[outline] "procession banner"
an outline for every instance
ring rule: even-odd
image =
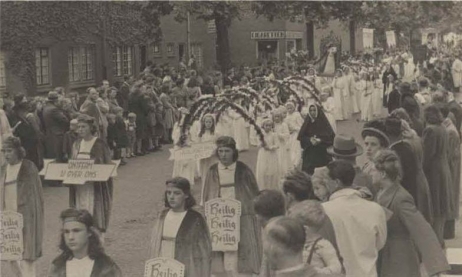
[[[374,29],[363,28],[362,31],[363,29],[362,35],[363,33],[363,48],[373,48],[373,35]]]
[[[156,258],[146,261],[145,266],[145,272],[144,277],[184,277],[185,266],[181,263],[173,259],[169,258],[165,258],[159,257],[161,258]]]
[[[207,223],[211,237],[213,251],[238,251],[238,244],[240,240],[240,228],[241,202],[233,199],[215,198],[205,203],[205,214]]]
[[[9,211],[0,212],[0,233],[1,231],[0,240],[0,256],[2,261],[15,261],[22,260],[22,256],[24,248],[23,243],[23,216],[17,212]]]
[[[103,182],[108,180],[113,174],[117,167],[117,164],[94,164],[94,160],[69,160],[67,164],[59,163],[49,163],[46,169],[45,176],[45,180],[58,180],[63,181],[63,184],[82,185],[89,181],[99,182]]]
[[[199,143],[184,147],[180,148],[174,148],[170,149],[171,156],[170,156],[169,160],[177,160],[175,161],[184,160],[198,160],[210,157],[214,154],[216,147],[214,143],[209,142],[207,143]]]
[[[386,31],[386,36],[387,44],[389,48],[396,47],[396,39],[395,32],[393,31]]]

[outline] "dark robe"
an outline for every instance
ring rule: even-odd
[[[193,277],[210,276],[211,264],[211,257],[212,249],[209,232],[205,219],[200,213],[192,209],[189,209],[186,214],[181,224],[175,239],[175,259],[185,265],[185,277]],[[160,212],[155,222],[151,238],[150,259],[160,257],[161,251],[162,237],[165,219],[169,209],[165,209]]]
[[[449,165],[447,156],[449,144],[448,134],[442,125],[428,125],[423,132],[423,147],[424,151],[423,160],[423,169],[428,181],[432,202],[434,209],[434,217],[445,218],[452,214],[453,214],[455,206],[451,195],[452,191],[452,183]]]
[[[259,189],[254,174],[248,166],[237,160],[235,174],[235,199],[241,202],[240,235],[240,241],[238,245],[238,273],[258,274],[261,266],[262,254],[261,227],[257,219],[253,206],[253,199],[258,195]],[[211,166],[207,173],[203,189],[203,203],[216,198],[220,198],[220,183],[217,163]],[[212,272],[223,272],[224,268],[223,261],[224,257],[223,252],[212,252]]]
[[[297,138],[300,142],[303,152],[302,157],[303,161],[302,165],[302,169],[309,174],[313,174],[315,168],[325,166],[331,161],[331,157],[327,152],[327,148],[331,146],[335,135],[330,124],[321,108],[322,107],[316,106],[318,112],[317,117],[313,120],[308,114],[306,117],[303,125],[300,130]],[[309,139],[314,136],[315,136],[321,140],[321,143],[317,145],[313,145]]]
[[[94,190],[94,211],[92,212],[94,224],[100,231],[105,232],[107,229],[112,209],[113,195],[113,181],[111,177],[105,182],[93,182]],[[95,162],[95,164],[111,164],[111,157],[109,149],[106,143],[101,138],[97,138],[90,152],[90,156]],[[69,195],[70,207],[76,207],[76,196],[75,185],[71,185],[69,189]],[[73,158],[77,156],[80,146],[81,138],[74,142],[72,154]]]
[[[448,108],[450,112],[454,114],[456,121],[454,124],[459,134],[459,136],[461,136],[462,112],[462,108],[460,104],[455,100],[451,100],[453,101],[448,102]]]
[[[23,216],[23,243],[24,247],[23,258],[25,260],[34,261],[42,256],[42,248],[44,225],[44,201],[41,180],[36,167],[33,162],[32,162],[23,158],[17,178],[17,212]],[[2,196],[0,208],[3,210],[4,202],[4,198],[3,200],[7,165],[5,163],[0,169],[0,187],[1,191],[0,196]]]
[[[109,257],[103,253],[94,258],[94,263],[90,277],[122,277],[122,273],[120,269],[114,261]],[[63,253],[53,260],[48,276],[49,277],[66,277],[66,263],[68,259]]]
[[[417,210],[411,195],[397,183],[384,191],[377,200],[380,205],[388,209],[392,212],[391,218],[387,222],[387,240],[385,245],[379,253],[379,258],[377,263],[379,276],[384,277],[406,276],[407,277],[421,277],[420,265],[422,262],[429,276],[431,276],[446,271],[450,268],[440,244],[432,228],[419,211]]]
[[[383,106],[386,107],[387,107],[388,100],[388,96],[384,93],[387,91],[389,84],[390,86],[389,82],[388,75],[392,75],[394,77],[393,80],[397,81],[397,75],[392,66],[390,66],[390,68],[385,71],[382,76],[382,83],[384,84],[383,95]]]
[[[400,108],[401,104],[400,105],[401,96],[400,92],[395,88],[389,93],[388,98],[387,109],[388,107],[388,113],[390,114],[396,109]]]

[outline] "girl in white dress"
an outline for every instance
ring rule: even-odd
[[[374,73],[374,81],[373,79],[374,87],[372,96],[373,116],[377,118],[381,117],[382,112],[383,98],[383,83],[381,79],[377,73]]]
[[[344,70],[344,76],[346,84],[346,88],[348,92],[347,95],[350,96],[345,99],[348,100],[349,98],[349,103],[347,107],[349,108],[350,112],[354,113],[358,113],[360,105],[358,101],[357,102],[355,87],[355,77],[353,73],[349,67],[345,67]]]
[[[244,118],[237,112],[233,110],[232,109],[229,113],[230,117],[233,119],[234,139],[236,140],[237,148],[240,152],[248,150],[250,148],[249,137],[249,126],[246,122]]]
[[[256,168],[256,177],[257,183],[260,189],[279,189],[279,180],[280,176],[279,171],[278,155],[277,150],[279,147],[277,136],[273,131],[274,127],[273,121],[269,118],[267,118],[262,121],[262,127],[264,132],[265,138],[265,144],[260,143],[260,148],[258,152]]]
[[[230,117],[230,109],[227,109],[220,114],[220,118],[216,124],[216,131],[224,136],[229,136],[234,138],[233,118]]]
[[[199,132],[197,136],[198,138],[197,142],[202,143],[214,143],[219,136],[215,129],[215,119],[214,115],[210,114],[205,114],[201,120],[201,127]],[[210,157],[199,160],[199,164],[200,174],[202,182],[202,186],[204,184],[206,176],[210,166],[218,162],[215,154]]]
[[[173,167],[172,177],[182,177],[187,178],[191,185],[194,185],[196,169],[197,169],[196,162],[195,160],[175,160]],[[188,147],[192,144],[190,130],[189,126],[185,126],[185,136],[183,144],[179,146],[179,142],[181,137],[181,129],[184,123],[185,117],[188,112],[186,108],[179,108],[181,115],[180,121],[176,122],[173,127],[172,136],[174,143],[174,151],[180,149],[184,147]]]
[[[295,104],[292,102],[287,102],[285,105],[287,109],[288,113],[285,119],[286,124],[288,125],[290,136],[288,144],[290,154],[290,163],[289,170],[291,170],[300,164],[301,159],[302,151],[300,143],[297,138],[299,132],[302,125],[304,121],[302,117],[299,112],[295,108]]]
[[[357,84],[357,88],[361,93],[362,97],[361,102],[361,120],[364,121],[368,121],[372,119],[373,118],[372,103],[372,95],[373,91],[367,72],[361,72],[360,75],[360,80]]]
[[[321,101],[324,113],[330,124],[335,134],[336,132],[336,121],[334,117],[335,108],[334,103],[334,98],[330,96],[330,91],[326,89],[321,93]]]
[[[282,177],[288,172],[290,164],[290,157],[289,144],[290,134],[288,126],[284,121],[283,114],[284,113],[282,109],[284,107],[281,107],[273,111],[274,131],[277,136],[279,147],[277,150],[278,156],[278,161],[280,173],[280,177]]]
[[[346,85],[345,80],[342,75],[343,75],[343,71],[340,69],[338,69],[332,83],[333,91],[334,104],[335,108],[334,116],[336,120],[343,120],[348,118],[345,115],[346,112],[344,106],[344,96],[346,89]]]

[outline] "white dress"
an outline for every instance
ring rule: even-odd
[[[361,110],[359,110],[360,104],[358,100],[355,88],[355,84],[354,75],[350,73],[344,77],[346,80],[346,89],[347,87],[349,97],[345,100],[349,100],[350,105],[348,105],[350,113],[357,113]]]
[[[75,185],[76,199],[76,209],[85,209],[93,215],[94,207],[94,184],[91,182],[87,182],[83,185]],[[79,152],[76,157],[79,159],[90,159],[90,152],[97,138],[98,137],[94,137],[90,140],[86,142],[83,138],[80,143]]]
[[[191,186],[194,186],[196,169],[197,169],[196,162],[195,160],[175,160],[174,163],[173,168],[172,177],[181,177],[185,178],[189,180]],[[179,126],[177,121],[174,125],[172,133],[172,137],[174,142],[174,148],[175,150],[180,148],[180,147],[176,145],[180,138],[181,132],[181,130]],[[188,139],[189,144],[190,143],[190,139]]]
[[[179,229],[184,218],[187,212],[187,211],[180,212],[176,212],[169,210],[165,218],[162,233],[162,237],[160,253],[160,257],[169,258],[175,259],[175,242]]]
[[[17,182],[18,174],[22,164],[22,161],[14,165],[7,164],[6,170],[6,174],[3,191],[0,191],[2,193],[5,195],[0,195],[1,199],[3,199],[4,207],[0,207],[1,210],[10,211],[17,212],[18,205],[17,204],[18,195],[17,186]]]
[[[361,111],[361,119],[364,121],[368,121],[372,119],[373,117],[372,103],[372,98],[373,88],[371,85],[371,83],[365,80],[361,80],[357,83],[359,83],[358,88],[361,89],[362,94]]]
[[[265,132],[265,143],[273,150],[268,150],[264,148],[260,145],[260,148],[258,152],[256,168],[256,180],[258,185],[260,189],[272,189],[279,190],[279,182],[280,178],[278,158],[278,154],[277,150],[279,146],[277,135],[272,131],[268,133]]]
[[[382,113],[383,100],[383,84],[380,78],[377,78],[374,82],[374,87],[372,97],[372,104],[373,116],[376,117],[380,117]]]
[[[290,137],[289,126],[284,122],[279,123],[275,123],[274,131],[278,138],[279,148],[277,149],[280,174],[281,177],[285,176],[285,174],[289,171],[290,167],[290,151],[289,147]]]
[[[234,119],[233,124],[234,134],[234,138],[236,142],[236,147],[239,151],[248,150],[250,147],[249,138],[249,134],[248,125],[242,116],[238,113],[234,111],[230,111],[230,116]]]
[[[462,86],[462,62],[460,59],[456,58],[453,63],[451,68],[453,79],[455,89],[456,88],[460,88],[458,87]]]
[[[344,109],[344,96],[346,83],[343,77],[339,77],[341,78],[334,78],[333,82],[332,83],[333,91],[334,105],[335,109],[334,116],[336,120],[341,120],[348,119],[343,115],[345,114]]]
[[[87,256],[81,259],[72,258],[72,259],[66,261],[66,277],[90,277],[94,266],[94,260],[91,259]]]
[[[332,97],[328,97],[326,101],[322,103],[324,113],[330,124],[334,132],[335,134],[337,130],[336,127],[336,121],[334,115],[335,109],[334,98]]]
[[[203,187],[205,182],[207,172],[212,165],[218,162],[218,159],[215,154],[207,158],[201,159],[199,162],[199,167],[202,185]],[[213,135],[210,131],[205,131],[202,135],[202,137],[198,137],[198,142],[203,143],[208,142],[215,143],[216,140],[219,136],[216,131]]]
[[[229,115],[230,110],[227,110],[222,113],[221,114],[216,126],[216,131],[222,135],[223,136],[227,136],[235,138],[234,137],[233,118],[232,119]]]
[[[301,160],[302,150],[300,143],[298,140],[298,134],[302,126],[304,121],[302,117],[298,111],[294,111],[292,114],[288,114],[285,121],[289,128],[290,136],[288,145],[290,154],[289,153],[290,159],[290,163],[289,170],[290,170],[299,165]]]

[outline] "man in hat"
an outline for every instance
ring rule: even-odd
[[[333,160],[341,160],[351,164],[355,170],[355,176],[353,182],[353,186],[358,189],[364,194],[370,198],[374,197],[371,193],[377,190],[373,188],[373,184],[371,176],[362,172],[361,168],[357,165],[356,158],[357,157],[363,154],[363,150],[362,146],[355,142],[355,140],[353,137],[341,134],[335,135],[333,146],[327,148],[327,152],[333,157]]]
[[[219,162],[210,167],[207,174],[202,192],[202,196],[201,205],[212,199],[219,198],[225,198],[238,200],[241,204],[240,231],[240,240],[237,251],[230,251],[226,252],[214,251],[212,255],[212,274],[216,276],[252,276],[252,274],[258,274],[260,270],[262,255],[261,228],[253,208],[253,199],[258,195],[259,191],[255,176],[249,167],[238,160],[239,153],[236,147],[236,142],[232,137],[222,136],[217,139],[216,143],[217,147],[216,152]]]
[[[43,109],[43,118],[45,127],[46,135],[46,157],[52,159],[56,159],[57,161],[61,161],[64,155],[63,152],[63,143],[64,135],[69,129],[69,125],[70,119],[66,115],[64,111],[59,107],[59,103],[60,95],[55,91],[50,91],[48,94],[48,101],[45,105]]]
[[[364,276],[373,277],[377,276],[376,262],[378,257],[378,251],[385,245],[387,234],[387,227],[385,210],[381,206],[374,202],[366,200],[361,197],[360,192],[352,188],[353,181],[355,177],[355,169],[351,163],[343,160],[337,160],[327,164],[328,174],[328,187],[333,190],[328,202],[322,203],[328,217],[332,220],[340,253],[343,258],[344,265],[347,277],[353,277]],[[351,155],[358,150],[350,149]],[[337,150],[348,152],[347,148]]]

